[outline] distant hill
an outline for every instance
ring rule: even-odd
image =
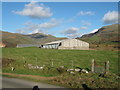
[[[2,35],[2,44],[3,42],[6,46],[7,47],[16,47],[17,44],[24,44],[31,43],[29,44],[35,43],[34,40],[33,40],[30,38],[20,34],[7,32],[1,31]]]
[[[42,33],[34,33],[36,34],[24,35],[28,37],[29,37],[34,40],[36,40],[36,43],[41,44],[47,43],[53,41],[64,39],[65,38],[58,38],[54,36],[50,35],[46,35]]]
[[[120,42],[120,40],[118,38],[118,33],[120,35],[118,32],[118,24],[114,24],[112,25],[101,27],[100,30],[99,28],[97,32],[83,35],[84,36],[77,38],[85,41],[86,41],[92,44],[114,44],[118,42]]]
[[[47,37],[47,35],[40,33],[36,33],[32,34],[24,35],[26,36],[37,39],[43,38]]]
[[[2,32],[2,43],[6,45],[6,47],[16,47],[17,44],[43,44],[48,42],[58,40],[63,39],[65,38],[58,38],[51,35],[47,35],[40,33],[25,35],[16,33],[12,33],[8,32],[0,31],[1,34]]]

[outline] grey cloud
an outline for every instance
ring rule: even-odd
[[[87,29],[87,27],[82,27],[78,28],[74,27],[72,27],[67,29],[63,31],[62,30],[62,34],[66,35],[68,37],[73,37],[71,38],[76,37],[82,35],[77,31]]]
[[[72,27],[62,32],[65,34],[71,34],[75,33],[80,29],[78,28]]]

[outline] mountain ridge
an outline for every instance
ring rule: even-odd
[[[81,39],[93,44],[100,44],[108,42],[106,43],[110,42],[108,43],[115,42],[119,42],[120,41],[118,37],[119,36],[118,29],[118,24],[114,24],[112,25],[104,26],[99,29],[97,29],[99,30],[93,33],[87,34],[86,34],[80,37],[77,38],[80,39]]]

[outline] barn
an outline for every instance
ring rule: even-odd
[[[87,43],[87,42],[76,39],[63,39],[65,40],[55,41],[48,43],[45,44],[40,46],[42,48],[55,49],[76,49],[85,50],[89,50],[89,43]]]

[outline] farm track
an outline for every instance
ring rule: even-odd
[[[3,77],[2,80],[2,87],[3,89],[6,88],[5,90],[9,90],[10,89],[11,90],[32,90],[33,87],[38,86],[39,89],[40,87],[40,90],[44,90],[44,88],[64,88],[59,86],[58,86],[44,83],[31,81],[26,80],[22,79],[12,78]],[[36,90],[36,89],[35,88],[35,90]],[[8,89],[7,89],[7,88],[8,88]]]
[[[2,75],[7,75],[20,78],[28,78],[40,80],[49,80],[57,78],[58,77],[45,77],[34,75],[27,75],[19,74],[7,73],[2,73]],[[0,74],[1,74],[1,73],[0,72]]]

